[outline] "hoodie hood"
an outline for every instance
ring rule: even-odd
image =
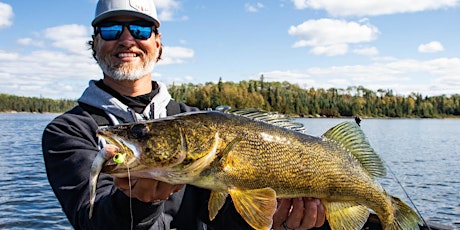
[[[168,91],[166,86],[160,82],[156,82],[159,87],[159,93],[155,95],[148,105],[141,114],[136,112],[105,91],[96,86],[96,80],[91,80],[87,89],[86,89],[78,100],[79,103],[83,103],[102,110],[108,115],[114,124],[133,122],[143,120],[155,119],[167,116],[167,112],[166,107],[171,100],[171,96]]]

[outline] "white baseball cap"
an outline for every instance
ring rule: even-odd
[[[113,16],[120,15],[126,15],[139,17],[146,20],[154,23],[156,27],[160,27],[160,23],[158,19],[155,5],[153,0],[99,0],[97,4],[94,20],[92,22],[92,26],[94,26],[106,19]]]

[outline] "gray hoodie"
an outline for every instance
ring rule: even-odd
[[[104,111],[111,120],[113,125],[114,124],[133,122],[143,120],[155,119],[167,116],[167,111],[166,107],[171,100],[171,96],[168,91],[166,86],[162,82],[157,82],[159,89],[159,93],[155,95],[150,103],[141,114],[137,113],[108,93],[96,86],[96,81],[93,80],[89,82],[89,86],[83,93],[77,102],[83,103]]]

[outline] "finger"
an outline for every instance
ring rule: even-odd
[[[303,203],[305,208],[304,210],[304,214],[301,223],[302,224],[298,227],[301,229],[309,229],[315,227],[317,222],[318,212],[318,204],[316,199],[310,198],[303,198]]]
[[[114,182],[115,186],[119,188],[121,190],[125,192],[130,190],[131,187],[132,189],[137,182],[137,178],[130,178],[132,179],[124,178],[114,178]],[[127,194],[128,196],[130,195],[128,194]]]
[[[103,148],[106,152],[107,150],[107,153],[111,154],[112,156],[115,155],[116,152],[118,152],[118,147],[114,146],[116,145],[109,144],[105,144]]]
[[[145,202],[157,202],[167,200],[171,194],[183,187],[183,185],[175,185],[155,180],[151,179],[139,179],[136,185],[133,189],[133,194],[135,194],[135,197]]]
[[[131,182],[128,178],[115,178],[114,183],[118,188],[128,196],[132,197],[144,202],[158,202],[163,200],[167,200],[172,193],[179,191],[183,188],[183,184],[174,185],[152,179],[140,178],[131,178]]]
[[[106,144],[100,151],[98,154],[98,155],[102,154],[101,155],[105,160],[109,160],[110,159],[115,155],[119,148],[114,145],[110,144]]]
[[[320,227],[324,225],[326,217],[325,213],[325,209],[323,205],[322,204],[319,199],[316,199],[317,205],[317,219],[315,227]]]
[[[182,184],[177,184],[179,185],[175,185],[173,191],[173,193],[180,192],[178,191],[182,190],[182,188],[186,185]]]
[[[157,196],[160,200],[164,200],[168,199],[168,198],[171,194],[174,189],[175,185],[173,185],[160,181],[159,181],[157,185],[157,191],[156,189]]]
[[[284,228],[282,226],[283,223],[287,218],[291,208],[292,200],[293,199],[278,199],[277,202],[277,208],[273,216],[273,229],[276,230],[283,230]]]
[[[158,185],[160,182],[156,180],[140,178],[137,182],[135,186],[132,187],[132,196],[144,202],[157,202],[163,199],[159,196]]]
[[[286,220],[286,226],[290,228],[295,229],[299,228],[303,219],[304,215],[304,211],[305,207],[304,206],[304,202],[302,198],[296,198],[292,199],[292,209],[289,215]]]
[[[163,182],[159,182],[157,187],[158,187],[157,193],[155,197],[156,197],[160,199],[155,199],[154,202],[160,202],[158,201],[168,200],[170,196],[174,194],[176,192],[180,191],[184,186],[183,184],[175,185],[170,184]]]

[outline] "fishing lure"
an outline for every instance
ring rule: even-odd
[[[113,160],[116,164],[120,164],[125,162],[126,158],[126,153],[118,153],[113,156]]]

